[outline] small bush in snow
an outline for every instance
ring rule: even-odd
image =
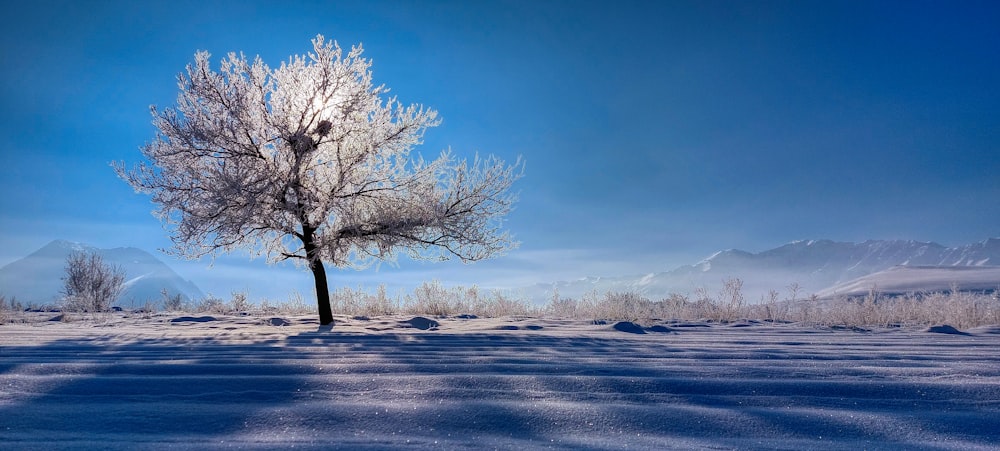
[[[241,313],[250,311],[253,307],[249,301],[246,292],[233,291],[231,295],[232,296],[228,307],[229,313]]]
[[[12,317],[12,308],[8,308],[7,300],[4,295],[0,295],[0,324],[5,324],[11,321]],[[13,304],[13,298],[10,303]]]
[[[290,296],[288,301],[282,304],[280,311],[284,314],[304,314],[313,312],[313,306],[306,304],[302,295],[297,291],[293,291]]]
[[[471,313],[478,316],[487,317],[525,316],[530,314],[532,310],[527,303],[501,290],[492,290],[487,298],[478,296],[478,291],[476,298],[470,299],[472,303]]]
[[[66,274],[63,280],[64,308],[68,310],[82,312],[105,312],[109,311],[113,302],[119,297],[123,290],[123,283],[125,279],[125,271],[121,266],[104,263],[103,259],[99,254],[92,252],[74,252],[67,257],[65,270]]]
[[[724,280],[723,287],[719,294],[718,301],[714,310],[712,318],[719,321],[728,322],[734,321],[745,315],[744,309],[745,300],[742,291],[743,280],[736,278],[732,278]]]
[[[437,316],[450,316],[464,314],[470,314],[481,317],[526,316],[537,312],[529,303],[506,291],[494,290],[484,296],[477,286],[467,287],[458,286],[445,288],[438,280],[422,283],[408,295],[399,295],[394,299],[389,298],[384,285],[379,286],[375,293],[368,292],[361,288],[355,289],[345,287],[334,290],[330,294],[332,308],[335,314],[369,317],[403,313],[410,315]]]
[[[228,312],[228,307],[222,299],[215,297],[210,294],[192,306],[192,311],[200,313],[209,313],[224,314]]]
[[[558,291],[555,291],[552,298],[549,303],[544,309],[544,314],[549,316],[567,318],[574,318],[578,316],[578,303],[576,300],[569,298],[560,298]]]
[[[161,292],[163,308],[164,311],[180,311],[183,307],[182,295],[178,293],[172,296],[171,297],[166,289],[162,289]]]
[[[634,292],[607,292],[595,302],[589,305],[593,310],[590,315],[596,319],[600,319],[612,321],[621,321],[634,322],[643,319],[649,319],[653,317],[653,305],[651,301],[644,297]]]
[[[439,281],[435,280],[430,282],[425,282],[415,288],[411,296],[407,296],[404,300],[405,307],[404,309],[407,313],[414,314],[420,314],[436,316],[445,316],[453,313],[462,308],[455,298],[454,293],[447,290],[441,285]]]
[[[389,299],[386,293],[386,289],[384,285],[380,285],[374,295],[366,292],[360,288],[356,290],[346,287],[335,290],[330,293],[331,305],[333,313],[354,316],[364,316],[368,317],[392,314],[396,312],[396,307],[394,302]]]

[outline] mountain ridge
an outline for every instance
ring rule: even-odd
[[[561,297],[579,298],[593,291],[602,294],[607,291],[634,291],[650,297],[665,297],[672,293],[691,296],[702,290],[713,296],[720,288],[726,278],[741,278],[746,298],[752,302],[767,296],[771,290],[777,290],[782,297],[793,283],[799,285],[798,295],[807,295],[897,266],[981,266],[1000,265],[1000,238],[989,238],[984,241],[947,248],[939,243],[910,240],[867,240],[861,243],[826,240],[800,240],[755,253],[734,249],[719,251],[694,264],[680,266],[668,271],[616,277],[589,277],[568,281],[536,284],[521,290],[525,297],[537,302],[550,299],[556,289]]]

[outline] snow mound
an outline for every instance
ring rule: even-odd
[[[174,318],[169,321],[172,323],[177,323],[192,322],[197,323],[218,321],[218,319],[214,317],[210,316],[202,316],[198,317],[186,316]]]
[[[969,335],[968,333],[960,331],[952,326],[948,325],[939,325],[937,326],[932,326],[927,329],[926,332],[935,333],[954,335]]]
[[[428,318],[417,316],[403,323],[407,324],[411,327],[422,330],[436,330],[440,324],[436,321]]]
[[[280,327],[285,326],[289,326],[292,324],[288,320],[281,318],[275,317],[269,319],[265,321],[265,324],[272,326],[276,326]]]
[[[636,334],[646,334],[645,330],[639,325],[633,322],[621,321],[614,324],[613,329],[622,332]]]
[[[650,332],[663,333],[670,333],[675,332],[671,329],[665,326],[659,325],[653,325],[655,326],[648,327],[646,330]]]

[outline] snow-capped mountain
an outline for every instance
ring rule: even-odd
[[[195,284],[182,278],[168,266],[147,252],[133,247],[98,249],[84,244],[60,240],[56,240],[27,256],[0,268],[0,293],[9,298],[14,297],[22,303],[54,304],[58,301],[64,275],[67,255],[75,251],[94,251],[103,257],[105,263],[120,265],[126,270],[126,286],[121,296],[114,305],[130,308],[143,306],[147,301],[158,302],[162,297],[161,290],[166,289],[170,296],[180,295],[185,300],[201,299],[205,296]]]
[[[726,278],[739,278],[744,282],[743,291],[748,301],[755,302],[772,290],[779,291],[779,298],[788,297],[788,287],[794,283],[799,285],[798,296],[804,296],[896,266],[983,266],[1000,265],[1000,238],[991,238],[981,242],[950,248],[931,242],[892,240],[871,240],[861,243],[839,242],[824,240],[797,241],[772,249],[757,253],[732,249],[718,252],[695,264],[682,266],[671,271],[624,277],[590,277],[577,280],[535,285],[521,290],[527,297],[538,302],[550,299],[555,288],[562,297],[580,298],[588,292],[625,291],[636,291],[653,298],[663,297],[673,293],[692,295],[701,287],[711,295],[717,293]]]

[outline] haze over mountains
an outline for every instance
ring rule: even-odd
[[[182,278],[168,266],[147,252],[133,247],[98,249],[84,244],[61,240],[56,240],[29,255],[0,268],[0,293],[9,298],[14,297],[25,305],[32,303],[43,304],[54,304],[58,302],[65,272],[66,257],[75,251],[95,251],[104,258],[105,263],[121,265],[126,271],[125,291],[114,305],[132,308],[142,307],[147,301],[157,302],[162,299],[161,290],[166,289],[170,296],[180,295],[186,301],[203,298],[204,294],[195,284]]]
[[[672,293],[694,295],[699,288],[705,288],[710,296],[716,294],[726,278],[739,278],[744,281],[743,292],[749,302],[757,302],[771,290],[779,291],[781,300],[789,296],[787,287],[796,282],[799,286],[799,298],[815,293],[827,295],[845,294],[844,289],[837,291],[836,286],[900,266],[931,268],[948,267],[981,267],[985,270],[946,273],[938,272],[933,284],[928,276],[926,287],[920,284],[923,270],[912,269],[906,275],[914,289],[936,290],[943,285],[947,288],[949,275],[961,286],[968,276],[972,276],[978,287],[1000,284],[999,273],[987,267],[1000,265],[1000,238],[991,238],[984,241],[950,248],[931,242],[892,240],[871,240],[861,243],[839,242],[824,240],[797,241],[766,251],[754,253],[733,249],[719,252],[693,265],[687,265],[665,272],[619,277],[588,277],[576,280],[534,285],[521,290],[525,296],[536,301],[550,299],[555,289],[561,297],[580,298],[589,292],[636,291],[652,298],[664,297]],[[891,278],[902,273],[897,272],[884,276]],[[878,278],[870,278],[869,283],[878,283]]]
[[[787,287],[796,282],[799,286],[798,299],[814,294],[824,297],[862,294],[874,286],[885,292],[944,291],[954,284],[965,290],[996,290],[1000,285],[1000,238],[991,238],[984,241],[950,248],[933,242],[872,240],[861,243],[837,242],[828,240],[798,241],[758,253],[752,253],[733,249],[719,252],[693,265],[687,265],[665,272],[613,277],[587,277],[575,280],[536,284],[516,290],[519,295],[536,303],[546,303],[557,289],[560,297],[580,299],[589,293],[603,294],[608,291],[635,291],[655,300],[673,293],[694,296],[699,288],[704,288],[710,296],[717,294],[725,279],[740,278],[743,282],[743,292],[748,302],[758,302],[772,290],[778,291],[780,300],[790,296]],[[165,288],[171,296],[180,294],[185,301],[202,299],[205,295],[195,284],[182,278],[168,266],[147,252],[136,248],[98,249],[82,244],[57,239],[28,256],[0,268],[0,295],[18,298],[22,303],[52,304],[57,303],[67,255],[76,250],[98,251],[107,262],[123,266],[127,273],[127,287],[116,305],[128,308],[144,306],[145,301],[161,301],[161,290]]]

